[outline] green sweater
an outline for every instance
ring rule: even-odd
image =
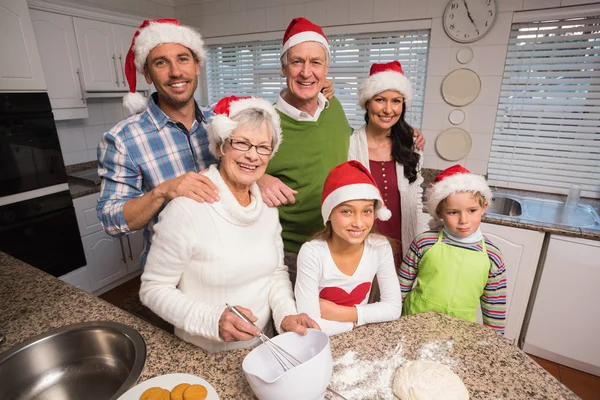
[[[266,173],[278,178],[285,184],[298,192],[295,203],[279,207],[279,213],[285,250],[297,253],[304,242],[317,231],[323,227],[320,204],[324,181],[332,168],[348,160],[349,140],[352,131],[339,100],[332,98],[329,102],[329,107],[322,111],[317,121],[298,121],[280,112],[283,139],[277,153],[269,163]]]

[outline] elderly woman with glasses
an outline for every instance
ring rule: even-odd
[[[264,174],[270,159],[277,150],[281,140],[280,118],[272,105],[262,98],[241,98],[233,96],[221,100],[215,107],[215,114],[208,127],[209,149],[219,160],[218,165],[212,165],[205,173],[218,188],[220,200],[214,203],[200,203],[186,197],[179,197],[171,201],[159,215],[142,280],[140,295],[142,302],[158,315],[175,326],[177,336],[210,352],[222,351],[252,346],[258,343],[259,328],[271,337],[273,333],[271,318],[277,331],[294,331],[303,335],[308,327],[318,328],[317,324],[305,314],[298,314],[287,269],[283,261],[283,245],[277,209],[268,207],[264,204],[256,181]],[[226,307],[226,303],[237,306],[256,326],[243,321]]]

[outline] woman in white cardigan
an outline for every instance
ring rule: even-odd
[[[423,157],[421,151],[415,151],[413,143],[413,129],[406,122],[404,117],[406,110],[410,106],[413,92],[411,82],[404,76],[400,63],[395,61],[385,64],[372,64],[370,75],[359,87],[359,102],[361,107],[366,109],[365,119],[367,123],[353,133],[350,140],[349,158],[359,161],[366,166],[374,177],[384,197],[386,204],[393,214],[389,221],[378,221],[377,227],[379,232],[399,242],[398,250],[395,255],[397,268],[413,239],[421,232],[428,229],[429,215],[422,211],[422,185],[423,179],[420,173]]]
[[[287,268],[283,261],[283,245],[277,209],[268,207],[264,204],[256,181],[264,174],[270,158],[277,151],[281,138],[280,118],[271,103],[259,98],[238,98],[233,96],[222,100],[215,106],[215,113],[208,127],[209,150],[219,158],[219,165],[212,165],[205,173],[218,189],[220,200],[214,203],[200,203],[186,197],[179,197],[171,201],[160,214],[154,229],[153,242],[141,279],[140,298],[155,313],[175,326],[177,336],[210,352],[222,351],[252,346],[258,343],[258,328],[242,320],[226,308],[226,303],[235,305],[267,335],[272,336],[271,317],[277,331],[293,331],[304,334],[307,327],[319,328],[317,324],[305,314],[298,315]]]

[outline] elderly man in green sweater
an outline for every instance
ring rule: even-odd
[[[295,283],[297,254],[302,244],[323,226],[320,210],[321,192],[328,173],[335,166],[348,160],[349,138],[352,131],[339,100],[333,97],[328,101],[322,93],[330,60],[330,49],[326,38],[321,28],[304,18],[294,18],[284,34],[281,60],[282,72],[286,79],[287,88],[281,91],[275,106],[280,115],[283,139],[276,155],[270,162],[265,175],[258,181],[265,203],[270,206],[278,206],[285,252],[285,262],[289,269],[290,279]],[[425,142],[418,130],[417,147],[422,148]]]

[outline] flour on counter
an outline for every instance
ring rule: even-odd
[[[392,391],[392,383],[396,369],[405,363],[406,361],[402,354],[402,344],[398,344],[394,350],[378,359],[359,359],[357,355],[356,351],[348,351],[343,356],[333,360],[333,374],[331,383],[331,387],[349,400],[377,399],[388,400],[395,400],[396,398]]]
[[[458,361],[452,357],[453,349],[453,340],[441,341],[438,340],[426,343],[420,348],[418,352],[420,360],[436,361],[440,363],[448,366],[454,368],[458,365]]]

